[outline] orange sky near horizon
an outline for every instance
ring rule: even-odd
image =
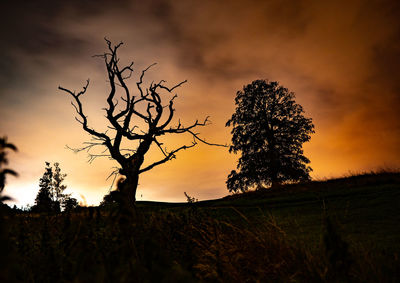
[[[59,162],[63,172],[68,174],[65,182],[73,196],[95,206],[109,190],[112,181],[106,179],[116,162],[105,159],[99,159],[88,165],[86,153],[75,154],[65,148],[66,144],[72,147],[78,147],[90,138],[74,119],[74,110],[70,104],[70,97],[57,89],[59,85],[79,91],[89,77],[91,84],[83,100],[90,124],[96,129],[105,126],[104,110],[108,90],[104,62],[90,56],[105,52],[104,35],[114,42],[124,41],[119,54],[122,62],[134,61],[135,76],[130,82],[133,91],[140,70],[155,62],[159,63],[148,73],[147,81],[165,79],[171,86],[186,79],[188,83],[177,89],[176,116],[187,125],[210,115],[212,125],[198,130],[209,142],[230,143],[230,129],[224,125],[233,113],[236,92],[255,79],[267,79],[276,81],[296,93],[296,101],[303,106],[307,117],[313,118],[316,132],[304,146],[305,154],[311,161],[312,177],[319,179],[383,168],[400,168],[400,79],[400,4],[396,1],[242,1],[179,1],[157,0],[144,3],[131,0],[105,1],[63,1],[38,0],[33,3],[26,1],[6,2],[7,13],[1,20],[5,42],[0,48],[0,111],[2,118],[0,133],[17,146],[20,152],[9,154],[9,167],[17,171],[20,176],[7,178],[6,192],[20,205],[32,204],[38,190],[38,182],[44,171],[45,161]],[[140,176],[137,200],[185,201],[184,192],[201,200],[221,197],[228,194],[225,183],[228,174],[236,165],[237,157],[224,148],[199,145],[193,149],[178,153],[177,158]],[[175,136],[165,140],[169,149],[191,141],[190,137]],[[151,152],[147,157],[149,162],[159,156]]]

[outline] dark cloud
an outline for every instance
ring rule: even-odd
[[[7,95],[6,89],[11,86],[21,84],[32,84],[34,79],[28,70],[31,64],[36,64],[39,72],[42,64],[46,64],[42,57],[50,58],[56,56],[68,56],[68,54],[78,54],[90,47],[90,43],[79,35],[79,29],[75,33],[66,33],[62,30],[64,22],[70,22],[86,20],[100,16],[106,12],[114,12],[118,10],[123,10],[129,6],[129,1],[122,0],[114,1],[91,1],[87,0],[83,1],[60,1],[40,0],[36,1],[23,0],[9,1],[2,4],[3,11],[0,23],[0,31],[3,37],[4,41],[0,46],[0,84],[1,92],[0,96],[3,97]],[[76,60],[80,60],[80,56],[75,56]],[[9,94],[9,99],[13,99]]]
[[[165,38],[175,45],[178,52],[177,61],[178,65],[198,72],[210,78],[216,78],[231,79],[240,77],[246,74],[257,73],[257,62],[249,62],[245,66],[241,59],[247,58],[238,58],[235,50],[239,45],[245,54],[260,52],[258,45],[275,40],[277,34],[282,38],[286,37],[291,38],[301,37],[310,22],[310,18],[305,13],[308,1],[301,2],[281,1],[205,1],[200,4],[196,1],[172,1],[173,5],[165,4],[168,9],[159,19],[164,30]],[[263,57],[263,53],[258,57]]]

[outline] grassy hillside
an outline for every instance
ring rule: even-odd
[[[322,222],[324,214],[329,215],[334,222],[345,239],[355,245],[362,245],[372,249],[385,250],[400,252],[400,173],[386,172],[357,175],[324,181],[315,181],[305,184],[286,185],[274,191],[266,190],[253,191],[242,194],[237,194],[215,200],[201,201],[191,205],[184,203],[138,202],[138,208],[154,211],[167,209],[178,210],[191,206],[204,211],[220,219],[229,219],[241,222],[261,220],[267,218],[272,218],[287,233],[288,237],[303,241],[312,248],[317,248],[321,236]]]
[[[397,282],[400,278],[399,248],[400,236],[399,226],[400,174],[396,173],[369,174],[319,182],[284,186],[277,191],[264,190],[229,196],[221,199],[191,203],[138,202],[136,212],[132,215],[112,206],[104,208],[93,207],[66,214],[33,214],[7,215],[0,218],[0,240],[2,251],[0,255],[0,282],[208,282]]]

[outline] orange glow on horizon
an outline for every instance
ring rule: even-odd
[[[296,94],[296,101],[304,107],[306,116],[313,118],[316,132],[304,146],[305,154],[311,161],[312,177],[319,179],[382,168],[400,168],[399,73],[400,55],[398,33],[400,26],[394,3],[373,2],[366,5],[362,1],[306,2],[287,3],[280,1],[231,1],[227,4],[206,0],[200,4],[184,1],[165,1],[167,8],[156,1],[139,5],[134,1],[126,1],[117,5],[83,9],[74,1],[64,4],[47,19],[45,10],[31,8],[21,11],[13,3],[7,4],[9,13],[17,15],[21,22],[3,18],[8,43],[2,52],[4,59],[0,70],[1,120],[0,133],[19,148],[19,152],[10,154],[9,167],[19,172],[20,178],[8,178],[5,193],[13,197],[19,205],[32,204],[38,189],[38,182],[44,171],[44,161],[59,162],[62,171],[68,174],[65,183],[77,198],[82,194],[90,205],[98,204],[110,188],[111,181],[106,179],[116,162],[100,159],[88,165],[85,153],[76,154],[64,148],[66,144],[72,147],[78,147],[90,138],[75,120],[69,97],[56,89],[59,85],[79,91],[89,77],[92,82],[82,102],[91,127],[105,130],[104,108],[108,91],[104,62],[91,56],[105,51],[104,34],[114,42],[125,41],[119,56],[124,63],[134,60],[135,73],[129,85],[134,90],[140,71],[154,62],[159,63],[148,73],[147,81],[164,79],[171,85],[187,79],[187,83],[176,90],[178,97],[175,102],[176,116],[186,125],[210,115],[212,124],[199,130],[209,142],[230,143],[230,129],[224,126],[234,111],[234,99],[237,91],[255,79],[275,80]],[[200,200],[221,197],[228,194],[225,184],[227,174],[236,167],[237,156],[228,153],[228,149],[199,146],[177,154],[177,158],[140,176],[137,200],[185,201],[184,191]],[[190,137],[165,137],[166,147],[171,148],[190,142]],[[145,157],[154,160],[160,157],[155,151]]]

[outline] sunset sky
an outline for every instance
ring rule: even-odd
[[[400,168],[400,1],[394,1],[182,1],[162,0],[146,1],[132,0],[106,1],[2,0],[0,60],[0,135],[4,135],[19,148],[19,152],[10,154],[9,167],[17,171],[20,177],[8,177],[6,191],[20,205],[33,204],[38,188],[38,182],[44,171],[45,161],[59,162],[63,172],[68,174],[65,182],[69,191],[80,201],[86,200],[87,204],[98,204],[110,188],[111,180],[105,180],[117,163],[106,159],[99,159],[88,165],[86,153],[74,154],[64,146],[78,147],[89,138],[74,119],[75,113],[66,94],[58,90],[58,85],[79,91],[89,77],[91,84],[83,100],[91,126],[101,129],[106,123],[103,109],[108,90],[104,62],[91,56],[103,53],[106,47],[104,36],[116,43],[124,41],[119,54],[123,63],[134,61],[135,74],[131,81],[132,90],[142,69],[153,63],[158,63],[148,74],[147,81],[164,79],[171,85],[187,79],[187,83],[177,89],[176,114],[186,125],[210,115],[213,125],[200,129],[202,136],[211,142],[230,143],[230,129],[224,125],[233,113],[236,92],[255,79],[266,79],[276,81],[296,93],[296,101],[304,107],[306,116],[313,118],[316,132],[304,147],[306,156],[311,160],[312,178],[319,179],[382,168]],[[228,153],[226,148],[199,146],[178,154],[177,158],[140,176],[137,200],[185,201],[184,192],[200,200],[221,197],[228,194],[225,183],[228,173],[236,167],[237,156]],[[168,144],[169,148],[190,142],[190,137],[173,137]],[[157,157],[150,152],[147,163]]]

